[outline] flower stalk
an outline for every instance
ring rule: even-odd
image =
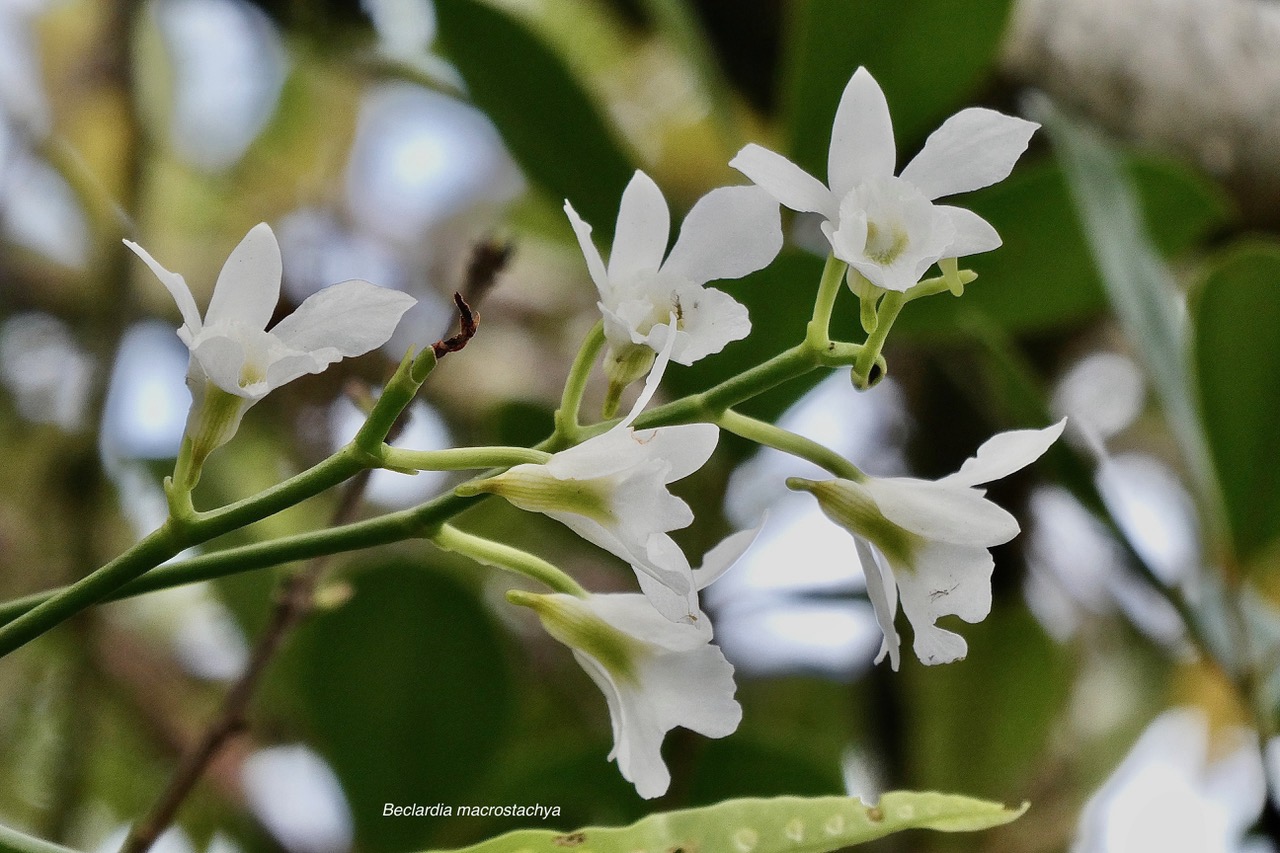
[[[520,549],[464,532],[449,524],[443,524],[430,540],[440,548],[469,557],[477,562],[527,577],[549,588],[555,592],[577,597],[586,597],[586,591],[567,574],[547,561]]]

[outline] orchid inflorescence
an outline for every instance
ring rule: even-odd
[[[827,517],[853,534],[883,641],[881,653],[898,669],[900,640],[895,623],[899,603],[914,633],[913,649],[924,664],[941,664],[965,657],[964,638],[935,624],[943,615],[978,622],[991,611],[992,548],[1020,532],[1016,518],[987,499],[979,487],[1033,463],[1060,436],[1064,424],[997,434],[955,473],[936,481],[865,476],[853,463],[806,439],[732,411],[733,406],[782,381],[821,366],[849,366],[856,386],[867,387],[883,374],[883,336],[907,300],[946,291],[959,295],[974,277],[957,260],[1001,245],[995,229],[978,215],[935,199],[993,184],[1009,174],[1037,125],[986,109],[966,109],[945,122],[899,174],[887,100],[869,72],[859,68],[845,89],[834,119],[825,185],[780,155],[751,143],[729,163],[755,184],[714,189],[693,205],[669,251],[670,212],[657,183],[638,170],[622,195],[607,262],[569,201],[564,208],[596,288],[601,318],[575,363],[551,440],[535,448],[464,448],[442,451],[397,450],[384,444],[385,435],[359,438],[351,457],[361,464],[407,470],[501,467],[501,471],[459,485],[452,499],[497,495],[518,508],[547,515],[633,568],[640,592],[591,593],[558,568],[524,551],[461,533],[432,508],[422,534],[440,546],[535,579],[551,588],[548,594],[513,589],[508,601],[533,610],[552,637],[565,644],[605,696],[613,725],[613,759],[643,798],[662,795],[671,781],[660,750],[667,731],[681,725],[713,738],[729,735],[741,720],[731,665],[713,642],[712,622],[699,605],[699,592],[726,571],[752,543],[759,528],[731,534],[694,568],[670,534],[693,523],[693,511],[668,486],[699,471],[713,454],[722,429],[820,464],[834,476],[824,480],[791,478],[789,487],[812,494]],[[187,379],[194,400],[170,492],[171,513],[190,531],[204,532],[189,496],[210,453],[231,439],[246,411],[272,389],[385,343],[413,298],[357,280],[322,290],[268,330],[280,286],[281,256],[269,226],[259,225],[231,252],[203,318],[184,280],[129,243],[174,297],[184,322],[178,333],[191,352]],[[718,284],[768,267],[784,244],[779,204],[817,217],[831,250],[804,343],[757,370],[665,407],[648,407],[670,363],[691,364],[750,334],[748,310]],[[859,344],[829,340],[826,326],[843,282],[856,294],[868,340]],[[601,423],[583,425],[577,416],[587,376],[599,360],[609,385]],[[428,353],[406,362],[411,394],[433,364]],[[643,390],[625,418],[610,421],[627,387],[643,379]],[[940,279],[921,281],[936,264]]]

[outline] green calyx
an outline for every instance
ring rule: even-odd
[[[454,491],[463,497],[484,493],[496,494],[523,510],[545,513],[566,512],[585,517],[603,525],[613,524],[616,520],[611,504],[609,483],[600,479],[559,479],[537,466],[519,466],[500,475],[475,482],[462,484]]]
[[[871,542],[895,565],[910,565],[913,552],[923,542],[922,538],[902,528],[886,518],[865,488],[854,481],[840,479],[821,481],[793,477],[786,480],[788,488],[813,494],[823,512],[833,521],[847,530]]]
[[[197,402],[189,414],[182,450],[174,480],[177,487],[189,491],[198,482],[204,461],[212,451],[229,441],[236,431],[249,401],[226,391],[211,382],[206,381],[204,391],[197,395]]]
[[[513,590],[506,592],[510,603],[534,609],[549,634],[562,643],[595,659],[617,680],[635,684],[638,680],[637,662],[645,651],[641,642],[618,630],[592,613],[579,599],[567,596],[552,596]]]

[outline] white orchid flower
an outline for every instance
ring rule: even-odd
[[[914,651],[923,663],[931,665],[962,659],[968,651],[964,638],[935,624],[942,616],[953,615],[974,624],[990,613],[993,560],[988,549],[1013,539],[1020,529],[1013,515],[986,499],[980,485],[1009,475],[1038,459],[1061,434],[1066,420],[1044,429],[1011,431],[992,436],[957,472],[936,481],[907,478],[867,478],[860,482],[843,479],[816,482],[794,478],[787,481],[791,488],[812,492],[827,516],[854,535],[875,614],[885,637],[877,662],[887,654],[895,671],[898,667],[900,639],[893,624],[899,600],[914,632]]]
[[[934,263],[996,249],[1002,242],[994,228],[981,217],[965,209],[934,203],[935,199],[992,185],[1008,176],[1038,124],[983,108],[968,108],[951,117],[929,137],[922,151],[895,177],[896,149],[887,102],[880,87],[865,68],[859,68],[845,88],[834,119],[828,159],[828,187],[777,153],[754,144],[747,145],[729,163],[786,206],[797,211],[818,213],[825,218],[822,227],[836,255],[878,288],[903,292],[917,283]]]
[[[739,278],[763,268],[775,258],[783,243],[777,202],[757,187],[741,186],[714,189],[696,203],[684,221],[674,247],[667,253],[670,225],[669,208],[658,186],[644,173],[637,170],[622,196],[608,267],[591,239],[591,229],[566,200],[565,208],[598,291],[608,347],[606,363],[612,382],[623,387],[647,372],[657,351],[661,350],[673,326],[668,317],[675,315],[675,345],[670,358],[685,366],[722,349],[727,343],[744,338],[751,331],[747,309],[726,293],[703,286],[710,281]]]
[[[647,799],[666,793],[671,778],[660,751],[666,732],[679,725],[715,739],[735,732],[741,718],[741,707],[734,697],[733,667],[713,643],[712,627],[705,617],[693,622],[673,622],[660,616],[647,596],[639,594],[592,594],[582,598],[562,594],[540,595],[515,591],[507,593],[512,602],[535,609],[549,634],[572,649],[575,658],[604,694],[610,711],[614,743],[608,759],[617,761],[622,776],[634,784],[639,795]],[[759,529],[735,533],[707,554],[702,568],[693,571],[695,589],[706,587],[731,566],[753,541]]]
[[[219,275],[203,319],[184,277],[162,267],[147,251],[129,239],[123,242],[148,265],[174,299],[184,321],[177,334],[190,350],[187,382],[194,399],[186,430],[198,465],[206,455],[233,437],[246,410],[271,391],[305,374],[318,373],[336,361],[368,352],[388,341],[401,317],[416,301],[412,296],[355,279],[331,286],[307,298],[294,312],[267,331],[279,298],[282,270],[281,252],[271,228],[265,224],[256,225],[230,254]]]
[[[498,494],[521,509],[543,513],[569,527],[580,536],[631,564],[655,607],[670,620],[695,621],[697,616],[695,587],[688,562],[667,533],[691,525],[694,513],[684,501],[670,493],[668,485],[695,472],[708,460],[718,443],[719,431],[714,424],[698,423],[637,430],[630,426],[657,389],[675,342],[669,338],[630,414],[609,431],[552,455],[548,462],[519,464],[496,476],[457,487],[458,494],[469,495],[484,492]]]

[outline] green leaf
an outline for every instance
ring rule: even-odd
[[[980,275],[959,300],[946,293],[910,304],[894,325],[894,335],[938,339],[968,336],[974,315],[1010,333],[1037,332],[1083,321],[1104,311],[1108,300],[1060,168],[1048,162],[1018,169],[1009,179],[989,188],[962,197],[958,203],[988,219],[1002,237],[1003,245],[998,250],[964,259],[963,264]],[[1125,159],[1125,174],[1134,182],[1142,210],[1159,213],[1150,218],[1150,237],[1162,254],[1173,255],[1195,246],[1224,221],[1228,211],[1220,190],[1192,171],[1163,159],[1147,156],[1134,156]]]
[[[584,218],[598,227],[597,236],[606,243],[622,192],[634,169],[594,105],[560,58],[522,24],[505,13],[477,0],[437,0],[436,7],[441,43],[465,80],[473,102],[493,120],[508,148],[528,177],[557,200],[567,198]]]
[[[920,774],[911,778],[912,783],[946,788],[957,784],[981,796],[999,796],[1022,789],[1034,775],[1069,694],[1072,681],[1072,655],[1067,647],[1054,642],[1025,607],[997,605],[984,622],[963,628],[970,649],[967,658],[944,667],[904,666],[910,726],[910,765]]]
[[[698,744],[697,759],[692,775],[687,804],[711,804],[727,798],[780,796],[784,794],[810,796],[834,794],[845,790],[836,753],[828,756],[825,762],[815,762],[795,749],[756,742],[740,735]]]
[[[1080,216],[1088,245],[1117,318],[1141,358],[1164,409],[1169,426],[1195,482],[1205,508],[1214,511],[1219,507],[1218,493],[1192,391],[1186,334],[1178,309],[1179,289],[1149,235],[1136,193],[1119,154],[1098,132],[1070,120],[1043,97],[1034,101],[1034,114],[1049,132],[1070,187],[1072,198]]]
[[[1254,242],[1235,247],[1209,269],[1193,300],[1194,356],[1200,409],[1224,501],[1228,524],[1237,557],[1246,562],[1280,534],[1280,475],[1272,461],[1280,428],[1280,260],[1280,243]]]
[[[75,853],[71,849],[31,836],[9,827],[0,824],[0,853]]]
[[[859,799],[840,797],[753,799],[730,800],[711,806],[651,815],[625,828],[586,828],[568,834],[549,830],[522,830],[460,850],[456,853],[560,853],[568,848],[581,853],[668,853],[673,850],[738,851],[749,853],[824,853],[875,839],[906,829],[930,829],[947,832],[975,831],[1005,824],[1021,816],[1028,806],[1012,810],[999,804],[960,796],[928,792],[887,792],[876,806],[866,806]]]
[[[809,0],[789,4],[792,14],[785,67],[784,104],[789,151],[796,162],[817,177],[825,177],[829,139],[836,106],[843,89],[858,66],[865,65],[883,89],[889,101],[899,145],[916,143],[971,96],[991,69],[1005,26],[1012,0],[915,0],[911,2],[884,2],[880,0]]]
[[[294,683],[282,685],[302,702],[297,711],[315,744],[337,773],[352,808],[359,847],[366,850],[410,849],[428,844],[441,823],[429,820],[397,820],[382,817],[383,806],[412,796],[414,802],[464,802],[485,777],[490,763],[506,741],[515,697],[501,635],[475,594],[439,572],[413,561],[395,561],[368,568],[352,580],[353,598],[339,609],[318,613],[301,628],[283,668]]]

